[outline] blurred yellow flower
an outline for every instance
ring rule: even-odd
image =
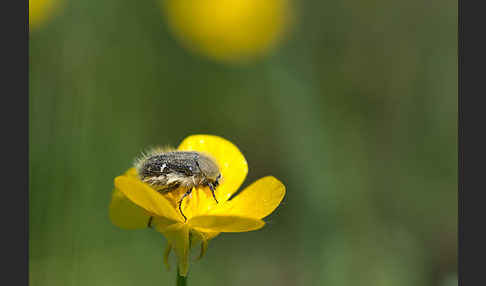
[[[203,54],[217,60],[232,62],[246,61],[268,53],[282,38],[289,27],[291,20],[291,9],[288,0],[164,0],[160,0],[165,12],[169,26],[175,35],[181,39],[183,45],[189,49]]]
[[[29,25],[30,29],[36,28],[49,19],[53,14],[56,8],[59,4],[59,0],[29,0]]]
[[[178,209],[178,203],[185,190],[181,189],[164,194],[159,193],[140,180],[134,168],[129,169],[126,173],[115,178],[114,182],[115,188],[113,192],[109,210],[111,220],[114,225],[126,229],[133,229],[144,228],[150,225],[163,234],[168,239],[168,246],[165,255],[165,263],[168,264],[168,255],[173,248],[178,260],[178,269],[181,276],[187,275],[189,265],[188,261],[191,245],[201,243],[201,258],[207,249],[208,241],[222,232],[245,232],[259,229],[263,227],[264,223],[261,219],[267,216],[277,208],[285,194],[285,186],[278,180],[271,176],[264,177],[253,183],[232,199],[228,200],[238,189],[246,177],[248,169],[247,162],[237,147],[227,140],[217,136],[207,135],[193,135],[188,137],[179,145],[178,150],[205,152],[213,156],[219,165],[223,180],[216,190],[215,194],[219,203],[215,202],[210,191],[207,187],[195,189],[182,203],[182,210],[187,218],[186,222]]]

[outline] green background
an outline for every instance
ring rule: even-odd
[[[266,175],[274,175],[286,184],[287,194],[279,208],[266,219],[267,225],[260,231],[236,234],[222,234],[211,242],[205,259],[191,264],[188,285],[457,285],[457,15],[457,1],[359,1],[300,1],[296,4],[297,22],[288,37],[273,54],[245,65],[230,65],[209,60],[185,50],[170,32],[156,1],[87,0],[66,2],[61,13],[40,28],[30,32],[30,126],[29,271],[30,285],[175,285],[175,268],[167,272],[162,262],[166,239],[152,229],[129,231],[116,228],[109,222],[108,209],[114,178],[129,168],[134,157],[147,146],[169,144],[175,146],[188,135],[202,133],[220,135],[235,143],[249,162],[249,173],[244,186]]]

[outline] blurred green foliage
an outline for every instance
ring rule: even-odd
[[[457,1],[357,1],[298,1],[295,6],[298,20],[286,41],[272,54],[263,59],[242,65],[227,65],[208,60],[183,49],[169,31],[156,1],[87,1],[66,1],[61,14],[30,34],[30,168],[29,227],[30,247],[29,275],[31,285],[174,285],[176,270],[166,271],[162,262],[165,238],[153,230],[125,231],[112,226],[108,217],[108,208],[114,177],[125,171],[139,152],[147,146],[165,144],[177,145],[185,136],[198,133],[217,134],[237,144],[249,162],[249,174],[244,186],[265,175],[274,175],[287,185],[287,194],[282,205],[267,219],[268,225],[260,231],[240,234],[224,234],[211,241],[206,258],[191,265],[188,285],[453,285],[457,264],[457,58]]]

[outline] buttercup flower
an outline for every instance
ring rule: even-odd
[[[271,51],[283,38],[291,25],[292,20],[290,0],[176,0],[159,0],[165,14],[169,27],[185,47],[216,60],[231,62],[247,61],[264,55]]]
[[[57,8],[60,4],[61,0],[29,0],[29,25],[30,29],[39,27],[43,23],[49,19],[54,13]]]
[[[192,135],[183,140],[177,149],[183,151],[195,151],[204,152],[212,156],[218,163],[223,180],[216,189],[215,194],[219,203],[214,200],[208,187],[195,188],[182,202],[182,210],[187,219],[186,221],[178,210],[178,202],[186,190],[180,189],[164,194],[158,192],[140,180],[134,168],[129,169],[126,173],[115,178],[114,183],[115,187],[109,209],[110,218],[113,224],[124,229],[135,229],[144,228],[149,226],[160,232],[167,238],[168,244],[165,256],[165,263],[168,264],[168,257],[172,248],[178,259],[179,275],[186,276],[188,271],[189,252],[192,244],[201,243],[201,258],[204,254],[208,245],[208,241],[223,232],[243,232],[257,230],[264,226],[262,219],[275,210],[282,200],[285,194],[285,187],[279,180],[269,175],[256,181],[246,188],[233,198],[229,200],[243,182],[248,172],[247,162],[237,147],[227,140],[217,136],[207,135]]]

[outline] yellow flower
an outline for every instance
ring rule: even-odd
[[[215,202],[210,191],[207,187],[194,189],[192,193],[182,201],[182,209],[187,221],[183,217],[178,209],[178,203],[185,190],[181,189],[165,194],[161,194],[139,179],[134,168],[129,169],[126,173],[115,178],[114,182],[115,188],[112,195],[112,199],[109,210],[112,223],[121,228],[128,229],[144,228],[150,225],[163,234],[168,240],[168,247],[164,257],[167,265],[169,252],[173,249],[178,259],[178,269],[181,276],[187,275],[189,265],[188,261],[189,253],[192,244],[201,242],[201,258],[207,249],[208,241],[222,232],[243,232],[261,229],[264,225],[262,219],[275,210],[282,200],[285,194],[285,186],[278,180],[271,176],[264,177],[253,183],[236,196],[230,200],[229,199],[238,189],[243,182],[248,172],[247,162],[237,147],[227,140],[217,136],[207,135],[193,135],[188,137],[179,145],[178,150],[205,152],[213,156],[219,165],[223,180],[216,189],[215,194],[219,203]]]
[[[49,19],[53,14],[59,4],[60,0],[29,0],[29,26],[31,29],[39,27],[43,23]]]
[[[280,42],[290,26],[291,20],[291,8],[289,4],[290,0],[163,0],[159,0],[166,15],[169,27],[185,47],[217,60],[232,62],[246,61],[266,54]]]

